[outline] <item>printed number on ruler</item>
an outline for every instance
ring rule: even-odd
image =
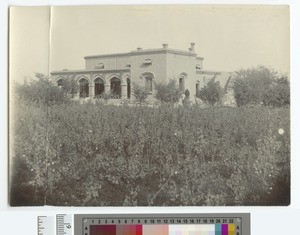
[[[54,217],[52,216],[38,216],[37,220],[38,230],[38,235],[54,235],[55,231]]]

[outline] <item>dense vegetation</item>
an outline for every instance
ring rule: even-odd
[[[205,86],[204,86],[198,91],[197,92],[196,96],[202,100],[203,102],[207,103],[212,106],[213,106],[216,104],[217,104],[221,105],[223,94],[224,96],[224,91],[219,82],[214,81],[215,77],[213,77],[213,78],[209,80]]]
[[[236,72],[232,88],[234,92],[235,99],[238,106],[253,105],[261,105],[277,107],[286,106],[290,106],[290,86],[288,78],[286,74],[281,74],[277,71],[267,68],[263,66],[260,66],[256,68],[246,69],[242,69]]]
[[[212,77],[199,91],[198,89],[196,96],[201,99],[205,103],[211,106],[220,105],[224,104],[224,95],[229,89],[233,91],[235,102],[237,106],[250,106],[261,105],[275,107],[290,106],[290,86],[288,78],[286,74],[282,74],[272,69],[262,66],[258,66],[258,67],[246,69],[242,69],[232,74],[230,82],[223,88],[216,79],[217,76]]]
[[[175,103],[179,101],[181,93],[182,93],[179,89],[175,79],[171,79],[167,84],[157,83],[155,83],[155,91],[156,89],[155,98],[158,100],[162,103],[166,104],[167,103]]]
[[[144,105],[128,105],[127,101],[120,106],[114,106],[101,102],[88,103],[76,102],[71,99],[78,90],[74,80],[63,81],[60,88],[53,86],[46,76],[37,73],[37,80],[16,86],[16,95],[13,105],[10,138],[12,147],[10,152],[11,174],[10,201],[12,205],[95,205],[102,206],[121,205],[287,205],[290,201],[290,143],[289,84],[288,79],[263,67],[238,71],[232,87],[238,107],[213,107],[221,101],[223,91],[218,83],[212,80],[200,90],[200,98],[210,105],[209,109],[183,102],[183,106],[172,105],[179,100],[180,93],[176,84],[172,80],[167,84],[155,84],[156,91],[155,96],[162,104],[151,108]],[[145,89],[136,85],[133,94],[138,104],[144,103],[149,93]]]
[[[231,108],[201,108],[195,105],[178,107],[164,106],[153,108],[138,106],[115,106],[89,103],[83,104],[71,101],[67,104],[41,106],[17,101],[13,108],[18,112],[11,124],[11,136],[13,147],[11,153],[11,205],[39,205],[43,204],[84,206],[95,205],[101,206],[118,205],[269,205],[289,205],[290,181],[289,171],[290,145],[289,107],[273,108],[263,106]]]

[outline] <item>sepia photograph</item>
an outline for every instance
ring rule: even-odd
[[[169,206],[288,206],[290,201],[290,6],[282,5],[136,5],[119,6],[11,6],[9,11],[9,206]]]

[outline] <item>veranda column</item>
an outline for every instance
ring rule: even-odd
[[[104,92],[107,94],[111,93],[110,92],[110,86],[111,86],[110,82],[106,82],[104,85]]]
[[[89,86],[89,96],[90,98],[94,98],[95,94],[94,83],[90,83]]]
[[[123,99],[127,99],[127,83],[123,83],[125,84],[121,84],[121,98]]]
[[[109,79],[108,80],[109,74],[105,73],[104,76],[105,81],[104,82],[104,92],[105,94],[109,94],[110,92],[110,87],[111,85]]]
[[[128,74],[123,72],[119,75],[121,75],[121,82],[122,80],[121,85],[121,99],[127,99],[127,79],[126,74]]]

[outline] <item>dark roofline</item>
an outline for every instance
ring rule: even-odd
[[[195,72],[197,73],[195,74],[205,74],[214,75],[218,75],[222,73],[222,71],[218,71],[208,70],[200,70]]]
[[[85,56],[84,59],[94,58],[98,58],[113,57],[118,57],[122,56],[123,57],[130,56],[130,53],[126,52],[128,53],[115,53],[111,54],[95,55]]]
[[[80,70],[65,70],[57,71],[53,71],[50,73],[51,75],[68,74],[84,73],[95,72],[100,73],[98,72],[102,73],[115,71],[117,72],[126,71],[130,71],[130,68],[116,68],[114,69],[94,69],[84,70],[86,69]]]
[[[162,53],[169,53],[183,55],[189,56],[193,56],[200,59],[204,59],[201,57],[196,57],[197,55],[196,53],[192,52],[174,49],[164,48],[160,48],[158,49],[154,49],[138,50],[125,53],[119,53],[109,54],[97,55],[85,56],[84,59],[97,58],[117,57],[120,56],[124,57],[129,56],[127,57],[139,54],[150,54],[155,53],[153,54]]]

